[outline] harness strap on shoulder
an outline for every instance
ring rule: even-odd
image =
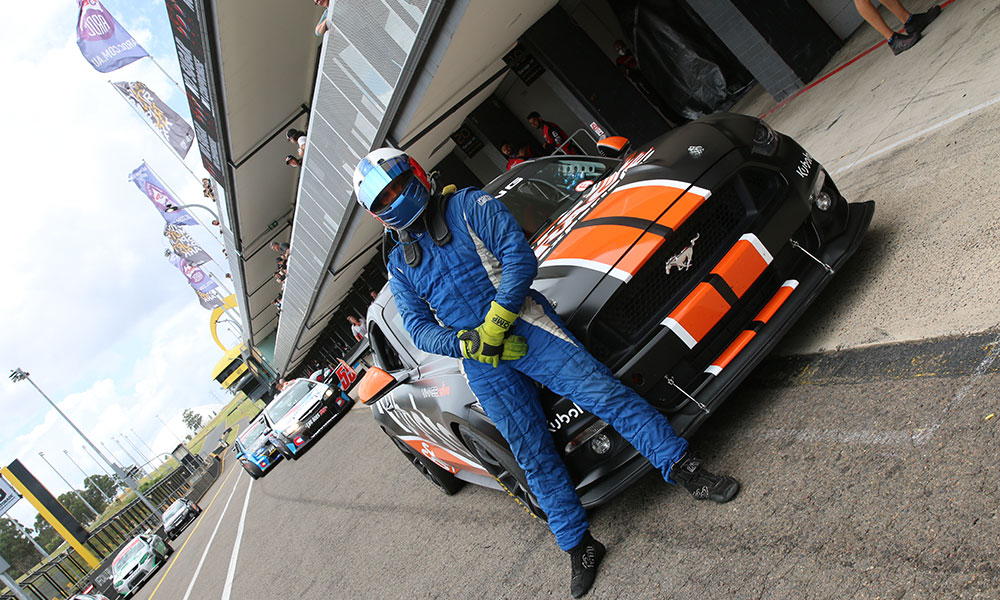
[[[420,263],[422,259],[422,251],[418,243],[412,238],[408,232],[404,230],[399,230],[399,241],[404,253],[404,259],[407,265],[413,268],[417,267]]]

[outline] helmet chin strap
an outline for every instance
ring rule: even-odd
[[[446,221],[445,212],[450,195],[454,190],[454,186],[446,186],[443,194],[436,193],[436,185],[432,183],[431,197],[426,208],[408,228],[396,230],[398,236],[397,240],[403,250],[405,262],[412,268],[418,267],[422,259],[422,250],[414,236],[427,232],[436,246],[443,247],[452,241],[452,235]]]

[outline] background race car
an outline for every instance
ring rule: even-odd
[[[718,114],[684,125],[622,159],[558,155],[519,164],[483,189],[510,208],[540,260],[533,288],[543,293],[576,337],[621,380],[666,415],[677,433],[689,438],[786,333],[858,247],[874,214],[874,202],[848,203],[819,163],[793,140],[774,131],[761,120],[740,115]],[[441,489],[451,494],[464,481],[504,488],[539,514],[510,450],[472,394],[455,359],[428,354],[414,347],[386,287],[367,312],[369,336],[376,365],[360,384],[359,394],[372,408],[376,421],[413,464]],[[609,426],[568,400],[542,390],[542,406],[584,506],[601,504],[639,478],[651,466]],[[608,148],[624,149],[622,138]]]
[[[262,413],[248,425],[246,431],[240,434],[233,445],[232,449],[244,469],[252,478],[256,479],[264,475],[283,457],[274,446],[268,436],[268,425]]]
[[[284,457],[293,459],[300,455],[310,443],[316,439],[350,409],[354,401],[339,389],[322,383],[305,379],[297,379],[287,385],[262,413],[269,429],[268,434],[272,444]]]
[[[157,535],[150,533],[143,533],[124,546],[112,563],[113,584],[115,589],[122,598],[127,598],[140,588],[166,560],[173,552],[173,548]]]

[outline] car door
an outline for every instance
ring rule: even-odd
[[[451,473],[463,470],[482,475],[486,473],[455,433],[454,424],[467,421],[470,407],[476,400],[459,368],[459,361],[453,358],[426,353],[416,347],[406,331],[392,297],[369,324],[369,337],[377,366],[404,382],[372,406],[375,418],[396,437]]]

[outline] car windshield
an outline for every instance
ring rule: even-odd
[[[113,564],[113,571],[117,574],[128,567],[140,557],[146,550],[146,544],[137,538],[126,548],[116,558]]]
[[[303,380],[299,380],[280,394],[271,404],[266,410],[269,417],[274,421],[278,421],[282,418],[303,398],[318,384],[314,382]]]
[[[183,510],[185,505],[182,500],[176,500],[170,507],[164,511],[163,516],[163,521],[165,522],[178,514]]]
[[[240,442],[245,446],[250,446],[265,433],[266,425],[262,419],[251,424],[247,431],[240,435]]]
[[[619,164],[618,160],[593,157],[562,157],[542,159],[526,163],[509,176],[499,178],[484,188],[486,192],[501,200],[513,214],[529,240],[571,206],[594,184]]]

